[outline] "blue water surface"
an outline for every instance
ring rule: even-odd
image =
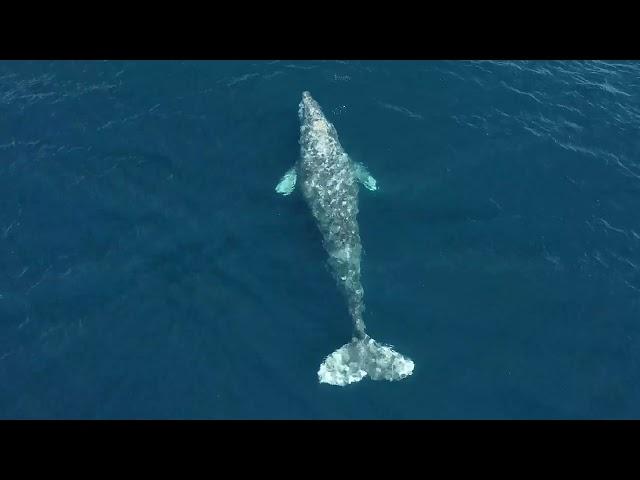
[[[317,61],[11,62],[0,62],[0,418],[412,419],[417,418],[639,418],[640,409],[640,62]],[[278,179],[299,157],[297,108],[303,90],[309,90],[335,125],[344,148],[378,179],[378,192],[361,192],[359,221],[365,253],[362,266],[368,330],[375,339],[390,343],[417,363],[413,376],[398,383],[364,381],[342,388],[318,383],[316,372],[323,358],[350,339],[351,326],[346,307],[327,269],[320,235],[299,192],[284,198],[273,192]]]

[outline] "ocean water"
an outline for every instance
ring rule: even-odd
[[[0,62],[0,418],[437,419],[639,418],[640,411],[640,63],[592,61],[319,61],[11,62]],[[346,152],[367,166],[380,185],[378,192],[361,191],[359,221],[365,254],[362,266],[368,333],[416,361],[414,375],[397,383],[364,381],[342,388],[318,383],[316,372],[324,357],[349,340],[352,329],[345,304],[327,270],[321,237],[299,191],[285,198],[273,191],[278,179],[299,158],[297,111],[302,90],[309,90],[335,125]]]

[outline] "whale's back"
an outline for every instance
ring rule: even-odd
[[[338,158],[319,158],[312,155],[307,158],[303,158],[300,166],[302,181],[302,192],[322,233],[327,249],[331,251],[342,248],[346,244],[360,243],[357,220],[358,208],[358,187],[354,175],[353,168],[348,157],[342,153]]]

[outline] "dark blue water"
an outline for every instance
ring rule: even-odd
[[[251,62],[0,62],[0,418],[638,418],[640,409],[640,62]],[[380,184],[378,192],[361,191],[359,222],[366,255],[362,264],[368,329],[374,338],[390,343],[417,363],[413,376],[399,383],[363,381],[342,389],[317,383],[316,371],[323,358],[350,339],[351,326],[346,307],[325,265],[320,235],[299,192],[285,198],[274,193],[275,183],[299,156],[297,107],[303,89],[311,91],[337,129],[344,147],[354,159],[365,163]]]

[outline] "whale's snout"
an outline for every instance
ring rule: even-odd
[[[299,116],[301,121],[310,114],[310,112],[314,110],[314,101],[309,91],[302,91],[302,98],[299,107]]]
[[[311,106],[315,105],[315,101],[312,97],[309,91],[303,91],[302,94],[302,98],[301,103],[307,106]]]

